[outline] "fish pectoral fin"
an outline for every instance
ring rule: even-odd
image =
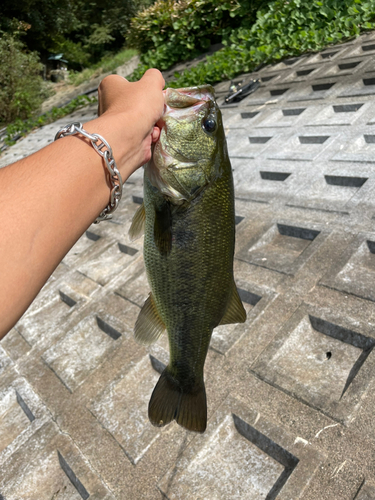
[[[203,379],[190,391],[184,391],[178,382],[173,378],[169,372],[168,366],[161,375],[158,382],[155,387],[150,400],[148,410],[149,421],[155,426],[161,427],[169,423],[175,419],[178,424],[191,431],[200,432],[204,432],[207,424],[207,409],[206,394]]]
[[[242,323],[246,321],[246,312],[244,308],[241,300],[238,293],[236,285],[233,280],[233,283],[228,301],[226,310],[219,324],[220,325],[230,324],[235,323]]]
[[[134,337],[137,342],[144,345],[149,345],[153,343],[162,335],[165,330],[165,326],[158,313],[152,294],[150,294],[142,308],[138,316],[134,330]]]
[[[154,239],[156,246],[162,255],[167,255],[170,253],[172,246],[172,216],[170,204],[167,200],[161,206],[156,208],[155,211],[154,235]]]
[[[144,203],[142,203],[135,213],[132,220],[131,226],[129,230],[129,236],[131,241],[135,240],[136,239],[142,235],[144,231],[145,221],[145,210]]]

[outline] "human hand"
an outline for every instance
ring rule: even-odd
[[[98,112],[99,118],[87,124],[87,131],[101,134],[110,143],[118,168],[125,179],[136,169],[151,160],[151,144],[159,139],[160,131],[156,124],[164,112],[164,97],[162,91],[165,83],[160,71],[150,68],[138,82],[128,82],[125,78],[115,75],[110,75],[103,79],[98,89],[99,101]]]

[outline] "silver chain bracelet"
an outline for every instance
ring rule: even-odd
[[[110,200],[108,205],[103,210],[93,223],[98,223],[105,220],[111,219],[113,213],[117,208],[122,195],[123,183],[121,175],[116,165],[115,158],[114,160],[112,149],[106,140],[101,136],[97,134],[90,134],[82,128],[82,124],[78,122],[74,122],[65,126],[57,132],[54,140],[71,135],[81,134],[82,135],[90,140],[93,147],[96,151],[104,160],[109,176],[109,180],[111,185]]]

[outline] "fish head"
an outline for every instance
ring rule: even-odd
[[[207,186],[213,183],[220,175],[224,164],[223,157],[227,157],[226,143],[220,110],[215,100],[214,90],[210,85],[175,90],[170,88],[164,91],[165,103],[165,111],[158,124],[161,130],[160,137],[154,147],[152,159],[146,167],[146,174],[152,185],[156,188],[174,204],[180,204],[186,201],[190,201],[195,197]]]

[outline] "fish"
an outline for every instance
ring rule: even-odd
[[[140,312],[134,327],[134,340],[145,345],[153,344],[166,330],[168,334],[170,355],[169,363],[162,373],[152,393],[148,408],[149,421],[159,428],[173,421],[190,431],[204,432],[207,425],[207,403],[204,379],[204,366],[213,329],[219,325],[245,322],[246,314],[235,284],[233,273],[233,263],[235,243],[235,219],[233,178],[220,110],[215,99],[214,89],[208,85],[204,86],[164,90],[165,110],[159,125],[161,129],[160,136],[153,149],[152,158],[144,168],[144,202],[134,215],[129,233],[132,240],[144,233],[144,261],[151,292]]]

